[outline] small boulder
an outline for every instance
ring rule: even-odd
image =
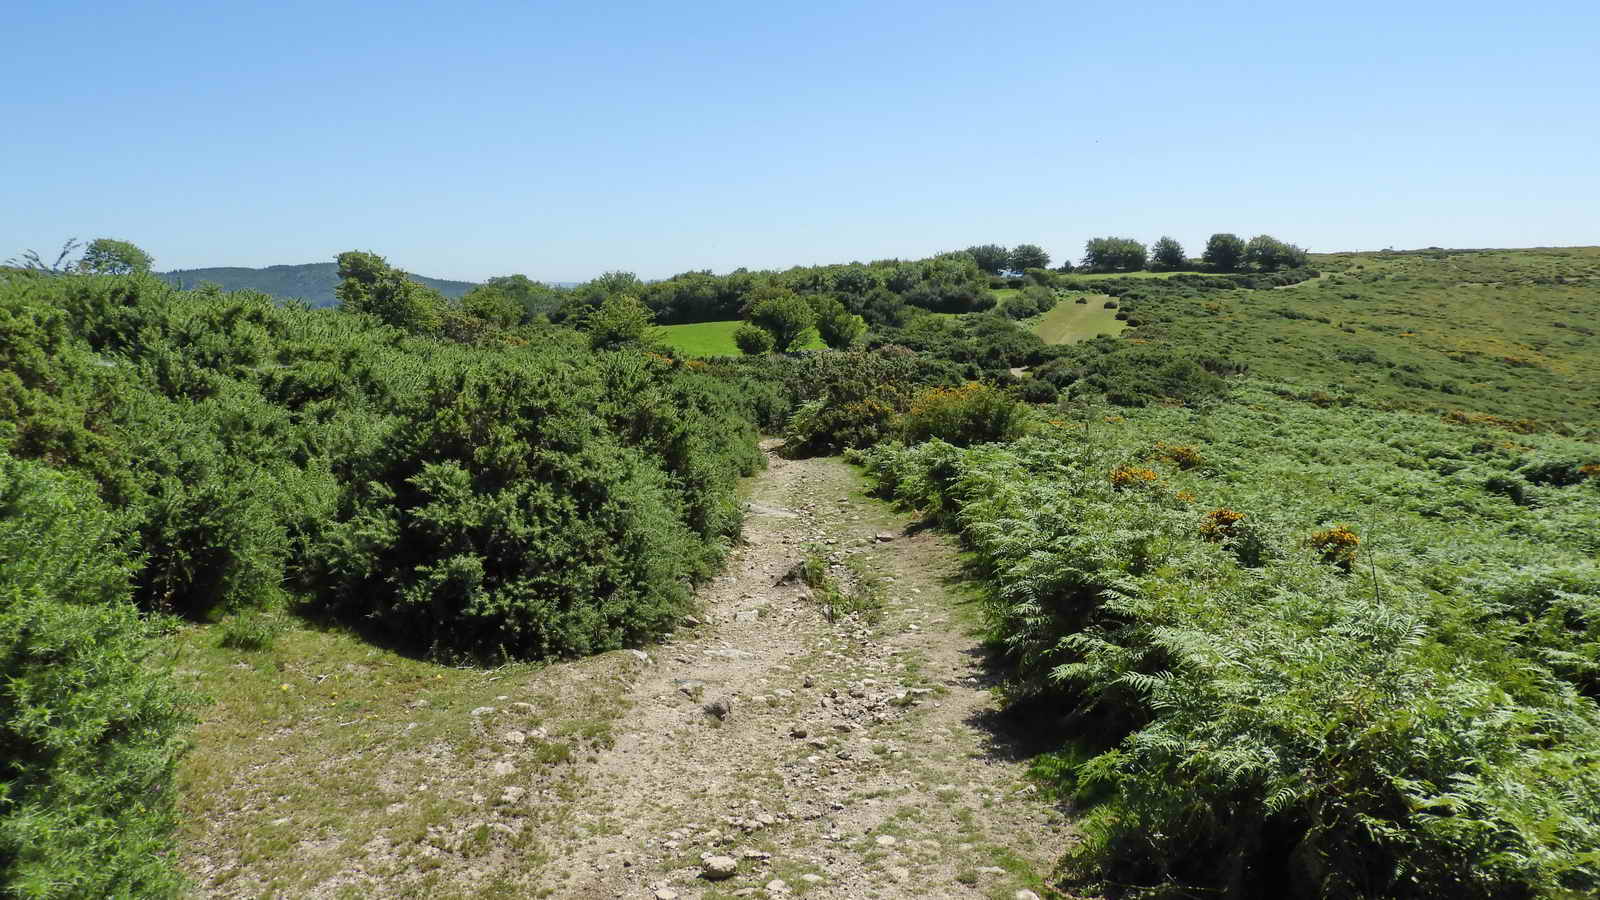
[[[706,713],[720,720],[726,720],[733,710],[733,700],[731,696],[721,696],[706,704],[702,707]]]
[[[702,862],[702,876],[709,880],[722,880],[733,877],[737,872],[737,862],[733,857],[720,855],[707,856]]]

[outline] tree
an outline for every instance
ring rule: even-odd
[[[88,245],[78,266],[81,271],[91,274],[121,275],[149,273],[154,259],[146,252],[130,242],[107,238],[97,238]]]
[[[338,272],[342,282],[334,289],[343,310],[372,315],[387,324],[413,332],[431,332],[437,330],[441,322],[445,300],[438,292],[410,279],[405,272],[392,268],[383,257],[371,252],[350,251],[337,256]]]
[[[1179,242],[1169,236],[1163,236],[1152,245],[1152,268],[1158,271],[1174,271],[1182,269],[1187,265],[1187,259],[1183,248]]]
[[[816,321],[816,313],[804,299],[791,293],[759,301],[752,310],[750,318],[751,323],[767,331],[772,335],[774,347],[778,352],[788,352],[804,342],[812,331]]]
[[[761,355],[772,352],[773,347],[773,339],[771,333],[762,328],[747,322],[739,326],[734,333],[734,342],[741,352],[747,355]]]
[[[1232,272],[1237,270],[1243,261],[1246,247],[1244,241],[1233,233],[1216,233],[1209,238],[1202,257],[1204,264],[1215,272]]]
[[[1008,262],[1010,270],[1020,273],[1030,268],[1045,268],[1049,265],[1050,259],[1049,254],[1037,245],[1027,244],[1020,244],[1011,250]]]
[[[535,281],[522,274],[492,276],[480,287],[495,290],[517,303],[522,310],[521,321],[530,321],[540,315],[547,316],[560,305],[563,292],[546,284]]]
[[[462,310],[470,315],[504,328],[516,325],[522,321],[525,311],[521,303],[504,290],[488,284],[482,284],[473,288],[464,295],[460,302]]]
[[[610,350],[646,341],[652,329],[653,315],[641,300],[629,294],[606,298],[588,317],[586,326],[589,336],[591,348],[597,350]]]
[[[1010,265],[1011,254],[1006,247],[994,244],[986,244],[969,247],[966,252],[972,256],[980,270],[990,275],[997,275]]]
[[[63,245],[54,263],[46,263],[37,252],[31,249],[23,251],[20,258],[11,258],[6,261],[6,266],[36,273],[54,275],[68,274],[75,270],[77,264],[69,261],[70,256],[82,245],[76,238],[69,238]]]
[[[1297,246],[1285,243],[1269,235],[1254,236],[1246,246],[1244,252],[1244,262],[1258,266],[1263,271],[1274,271],[1281,268],[1292,268],[1307,265],[1307,254],[1305,250]]]
[[[848,348],[866,332],[865,322],[859,316],[851,314],[844,304],[832,296],[819,295],[809,299],[810,303],[817,316],[816,327],[823,342],[832,349],[840,350]]]
[[[1144,244],[1131,238],[1101,237],[1086,241],[1083,268],[1091,272],[1137,271],[1144,268],[1147,260],[1147,250]]]

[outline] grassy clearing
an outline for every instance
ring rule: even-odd
[[[534,835],[562,813],[563,799],[581,786],[567,764],[610,743],[635,663],[626,652],[555,666],[521,664],[495,669],[453,668],[399,656],[342,632],[290,627],[265,650],[249,651],[222,648],[218,626],[196,626],[176,636],[177,674],[211,697],[179,773],[183,866],[203,891],[269,896],[368,895],[377,890],[421,896],[521,896],[546,860]]]
[[[687,356],[705,358],[721,356],[739,356],[740,352],[733,338],[734,333],[744,322],[740,320],[730,320],[679,325],[661,326],[656,330],[661,341],[674,350]],[[820,339],[816,338],[798,349],[826,349]]]
[[[1058,302],[1053,309],[1033,321],[1033,331],[1048,344],[1068,344],[1102,335],[1118,335],[1126,328],[1126,323],[1115,318],[1118,309],[1106,309],[1103,304],[1108,298],[1102,295],[1086,295],[1090,298],[1088,303],[1075,303],[1075,298]]]

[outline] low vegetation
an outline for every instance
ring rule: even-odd
[[[340,255],[337,310],[157,281],[137,246],[107,239],[0,270],[0,623],[7,763],[0,764],[0,886],[22,897],[174,896],[175,771],[188,733],[203,741],[183,782],[186,811],[250,823],[249,853],[292,853],[284,828],[239,812],[247,797],[229,778],[267,689],[281,728],[356,752],[344,725],[375,715],[411,759],[404,717],[434,736],[460,725],[400,711],[371,679],[327,687],[303,673],[318,655],[465,703],[502,673],[656,640],[692,611],[694,587],[716,573],[742,525],[737,483],[762,465],[758,434],[784,434],[786,455],[854,454],[890,495],[960,534],[973,550],[990,639],[1009,678],[1005,701],[1068,739],[1033,763],[1044,788],[1079,808],[1085,841],[1062,864],[1069,888],[1123,895],[1561,897],[1600,892],[1600,572],[1599,346],[1591,323],[1600,257],[1594,248],[1313,255],[1271,238],[1217,234],[1195,261],[1173,240],[1095,239],[1086,266],[1053,269],[1042,247],[985,245],[934,257],[644,281],[619,271],[567,290],[503,275],[452,299],[365,251]],[[370,838],[421,847],[438,833],[367,807],[329,817]],[[612,689],[598,718],[551,725],[550,765],[595,742],[621,708]],[[829,610],[871,611],[872,572],[814,585]],[[337,853],[275,888],[306,890]]]

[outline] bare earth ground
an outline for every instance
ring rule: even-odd
[[[908,526],[909,517],[863,496],[861,476],[837,458],[790,461],[772,455],[769,469],[751,480],[745,532],[723,575],[703,591],[701,619],[660,646],[555,665],[462,671],[404,659],[335,634],[297,632],[269,655],[240,658],[194,644],[189,671],[199,684],[224,685],[181,775],[186,819],[183,862],[202,897],[475,897],[670,898],[809,895],[830,898],[1012,897],[1037,890],[1074,835],[1059,810],[1035,796],[1009,726],[999,714],[972,627],[976,617],[956,586],[959,558],[950,537]],[[880,578],[881,609],[828,620],[827,607],[800,581],[781,582],[810,548],[827,557],[841,582],[862,570]],[[706,856],[732,857],[737,873],[714,882],[703,873]]]
[[[636,706],[614,748],[600,757],[568,823],[572,841],[554,850],[545,885],[571,897],[768,896],[807,892],[841,898],[1011,897],[1018,889],[1037,888],[1069,837],[1056,811],[1036,799],[995,735],[984,727],[994,708],[978,654],[949,586],[958,564],[950,538],[931,532],[904,535],[905,519],[862,497],[860,476],[836,459],[788,461],[775,456],[755,487],[744,539],[724,576],[703,595],[708,623],[655,650],[652,663],[630,694]],[[866,553],[870,567],[887,578],[884,609],[876,625],[855,616],[830,624],[804,584],[779,585],[810,542],[837,559]],[[739,874],[712,886],[701,875],[704,854],[732,856]],[[726,696],[733,702],[725,721],[702,708]]]

